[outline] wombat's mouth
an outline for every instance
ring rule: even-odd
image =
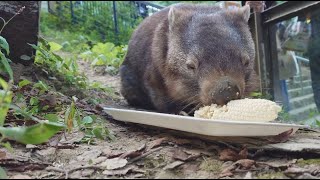
[[[203,93],[200,100],[203,105],[209,105],[213,104],[222,105],[228,104],[227,103],[232,100],[241,99],[243,95],[243,91],[240,84],[236,81],[232,79],[229,77],[222,77],[212,86],[206,87],[206,89],[201,93]]]
[[[228,103],[229,101],[237,99],[240,99],[241,96],[239,87],[236,85],[230,85],[226,88],[220,89],[213,92],[212,95],[212,103],[219,105],[224,105]]]

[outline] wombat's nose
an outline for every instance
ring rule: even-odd
[[[235,84],[232,83],[228,81],[225,81],[220,83],[218,88],[216,89],[212,95],[213,97],[212,96],[214,103],[215,103],[219,105],[224,105],[228,103],[228,102],[232,100],[239,99],[240,97],[240,92],[239,87]]]

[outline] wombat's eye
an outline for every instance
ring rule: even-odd
[[[248,67],[249,63],[249,57],[245,56],[243,56],[241,60],[243,65],[246,67]]]
[[[187,68],[191,70],[195,70],[195,68],[196,68],[194,64],[187,64]]]
[[[246,60],[243,62],[244,66],[248,67],[249,63],[249,60]]]
[[[188,69],[191,70],[195,70],[196,68],[196,66],[195,62],[194,62],[190,60],[189,59],[186,63]]]

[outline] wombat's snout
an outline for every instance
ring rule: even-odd
[[[240,96],[240,91],[239,87],[236,82],[233,81],[228,79],[222,79],[218,84],[212,91],[211,96],[212,94],[212,99],[213,103],[220,105],[224,105],[228,103],[229,101],[233,100],[238,99],[242,96]]]

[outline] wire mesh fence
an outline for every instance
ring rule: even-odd
[[[127,43],[134,29],[143,19],[152,14],[158,11],[164,7],[157,5],[152,3],[140,1],[61,1],[57,1],[53,2],[48,0],[48,12],[49,12],[59,18],[65,20],[65,23],[70,23],[72,27],[73,25],[82,28],[87,28],[86,32],[91,33],[94,31],[97,32],[101,39],[104,41],[115,42],[113,43],[117,44]]]

